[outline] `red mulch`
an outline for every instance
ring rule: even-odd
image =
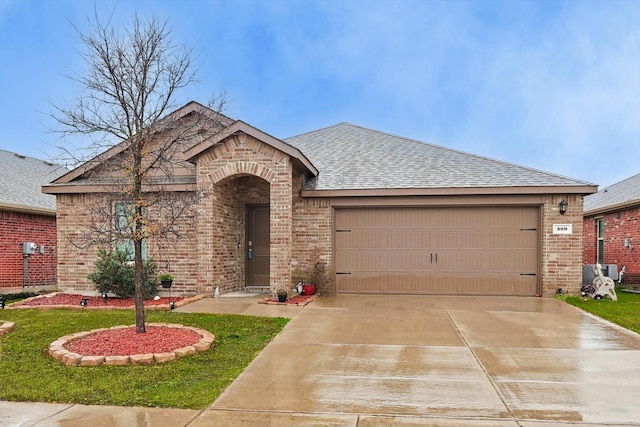
[[[81,299],[86,298],[88,301],[87,307],[131,307],[135,304],[133,298],[125,298],[107,297],[106,299],[99,296],[85,296],[77,294],[58,293],[53,295],[45,295],[32,298],[15,303],[15,306],[51,306],[56,305],[65,306],[80,306]],[[184,297],[173,297],[171,298],[163,297],[157,300],[151,299],[144,300],[144,306],[168,305],[170,301],[180,301]]]
[[[62,346],[68,350],[86,356],[123,356],[139,354],[168,352],[194,344],[202,338],[200,334],[186,328],[174,328],[162,326],[148,326],[145,333],[136,333],[135,327],[120,328],[101,331],[67,342]]]

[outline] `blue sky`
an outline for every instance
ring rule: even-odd
[[[57,155],[58,136],[45,131],[54,124],[48,119],[49,101],[59,104],[75,99],[79,89],[66,76],[85,70],[77,50],[81,48],[71,23],[83,30],[95,7],[101,17],[107,17],[115,7],[114,23],[128,23],[134,13],[168,19],[176,43],[194,46],[200,82],[178,93],[178,105],[193,100],[205,102],[214,94],[224,90],[231,99],[227,115],[244,121],[276,137],[285,138],[341,122],[350,123],[455,149],[572,177],[605,186],[640,172],[640,1],[599,1],[383,0],[274,0],[270,1],[166,0],[95,0],[0,0],[0,148],[47,160]]]

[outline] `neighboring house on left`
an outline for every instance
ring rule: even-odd
[[[49,162],[0,149],[0,293],[7,293],[22,288],[29,291],[35,287],[56,285],[57,260],[56,223],[56,197],[40,192],[43,185],[68,171],[64,168]]]

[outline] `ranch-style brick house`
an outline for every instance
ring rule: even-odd
[[[229,119],[223,131],[194,141],[177,154],[185,165],[171,183],[175,191],[192,191],[195,187],[209,188],[201,200],[193,234],[166,248],[156,242],[147,242],[147,253],[162,266],[168,266],[175,277],[172,293],[211,293],[217,287],[221,293],[263,287],[293,286],[292,271],[297,268],[305,269],[319,261],[326,263],[330,283],[319,291],[324,294],[361,293],[492,295],[554,295],[559,287],[570,293],[580,292],[582,268],[582,226],[583,196],[597,191],[594,184],[453,150],[344,123],[281,140],[246,123]],[[43,192],[56,195],[58,228],[58,285],[61,290],[87,291],[96,289],[87,278],[96,258],[95,250],[80,250],[67,243],[87,217],[89,207],[101,198],[101,175],[86,164],[43,187]],[[180,118],[202,113],[204,107],[193,101],[172,114]]]

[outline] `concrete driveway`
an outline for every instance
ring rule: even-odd
[[[428,425],[538,426],[570,423],[574,425],[605,424],[640,425],[640,335],[626,331],[553,299],[496,297],[358,296],[321,297],[303,309],[210,408],[201,413],[190,426],[223,425],[423,426]]]

